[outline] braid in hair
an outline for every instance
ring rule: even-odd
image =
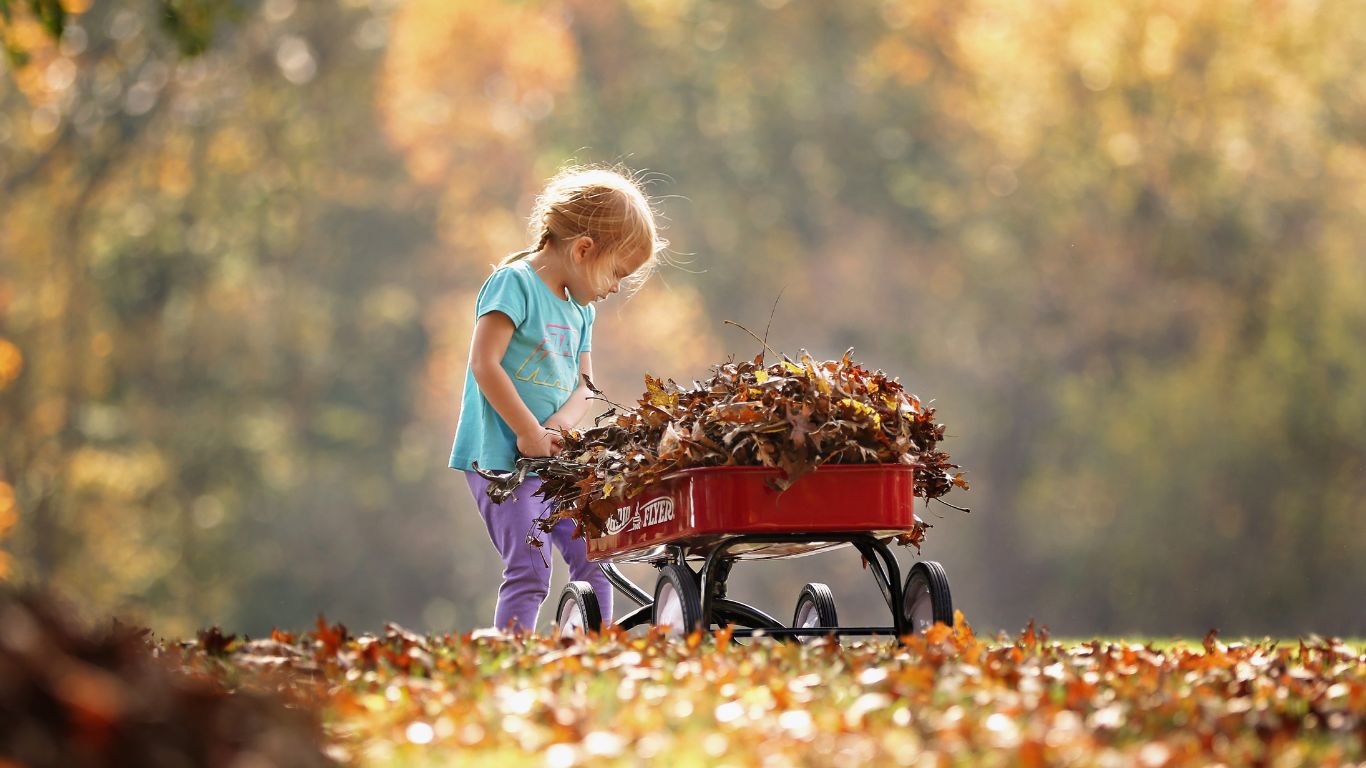
[[[534,246],[511,254],[503,259],[498,266],[504,266],[528,257],[543,250],[552,238],[552,233],[548,227],[543,230],[538,243]]]

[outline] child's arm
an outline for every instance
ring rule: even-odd
[[[517,448],[524,456],[549,456],[558,453],[562,444],[562,436],[540,425],[534,415],[519,396],[511,379],[501,365],[501,360],[507,349],[515,328],[511,319],[500,311],[490,311],[479,317],[476,323],[470,353],[471,371],[483,395],[517,435]]]
[[[551,430],[562,429],[574,429],[584,417],[588,409],[588,400],[592,393],[580,379],[579,385],[571,394],[567,402],[544,422],[544,427]],[[581,352],[580,357],[580,373],[592,379],[592,368],[590,352]]]

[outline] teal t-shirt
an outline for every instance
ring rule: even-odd
[[[555,413],[578,386],[580,353],[589,351],[595,308],[579,304],[571,298],[556,296],[525,259],[497,268],[483,285],[476,298],[476,320],[491,311],[503,312],[516,327],[501,363],[523,401],[541,423]],[[518,455],[515,434],[485,398],[468,366],[459,420],[449,464],[451,468],[468,470],[475,461],[484,470],[511,471]]]

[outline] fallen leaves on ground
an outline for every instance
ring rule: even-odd
[[[47,597],[15,594],[0,588],[0,766],[143,766],[147,767],[279,765],[305,767],[335,764],[323,752],[323,732],[309,711],[316,700],[281,697],[279,690],[289,688],[306,670],[278,660],[289,658],[289,646],[272,647],[268,666],[290,668],[288,677],[276,681],[252,666],[246,645],[214,628],[200,633],[198,641],[187,645],[191,665],[182,665],[182,647],[154,645],[148,631],[114,623],[103,631],[89,631],[70,618],[71,610]],[[254,684],[238,684],[239,673]]]
[[[1165,649],[1123,642],[1057,643],[1031,626],[1015,638],[978,639],[959,613],[956,623],[898,641],[731,644],[725,630],[685,640],[612,631],[575,642],[542,637],[515,638],[490,630],[458,636],[421,636],[391,624],[382,635],[353,637],[320,621],[318,632],[251,642],[233,640],[224,652],[187,657],[188,663],[249,684],[268,678],[294,696],[316,689],[335,752],[361,764],[448,765],[623,766],[654,762],[671,766],[750,765],[780,766],[921,765],[1343,765],[1366,760],[1366,653],[1336,640],[1312,638],[1290,643],[1221,643],[1212,632],[1203,645]]]

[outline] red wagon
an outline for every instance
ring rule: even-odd
[[[610,582],[639,606],[616,622],[625,629],[651,622],[679,634],[733,624],[736,638],[761,633],[779,638],[824,635],[901,635],[924,630],[937,621],[952,623],[953,611],[947,575],[939,562],[921,560],[912,566],[903,584],[899,564],[887,545],[896,535],[914,528],[914,467],[902,465],[826,465],[806,475],[780,493],[765,483],[780,470],[762,467],[716,467],[687,469],[671,474],[620,506],[605,527],[605,535],[587,540],[588,558],[601,563]],[[796,557],[838,547],[852,547],[862,555],[892,615],[891,626],[839,627],[832,591],[822,583],[808,583],[801,590],[790,627],[754,606],[726,598],[726,580],[735,561]],[[601,626],[599,603],[590,584],[577,580],[567,585],[558,602],[557,625],[563,635]],[[649,562],[659,569],[653,594],[632,583],[615,565],[620,562]]]

